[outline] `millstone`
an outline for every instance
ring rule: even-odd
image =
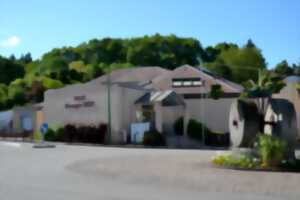
[[[233,147],[250,147],[253,143],[259,131],[259,115],[257,106],[254,101],[248,100],[244,100],[238,99],[233,102],[231,106],[229,118],[229,123],[230,137],[231,143]]]
[[[294,157],[294,152],[297,135],[297,125],[296,112],[293,104],[289,101],[285,99],[271,99],[267,108],[267,110],[265,116],[265,120],[266,124],[264,129],[264,133],[276,136],[286,141],[288,144],[289,157]],[[273,125],[268,125],[270,123]]]

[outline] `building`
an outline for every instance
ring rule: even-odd
[[[0,112],[0,135],[5,135],[11,133],[13,129],[13,111],[11,110],[7,110],[9,111],[4,111]]]
[[[44,114],[42,110],[44,105],[40,104],[33,104],[35,105],[28,104],[30,105],[20,106],[15,107],[12,109],[13,115],[13,121],[12,125],[13,127],[14,133],[20,134],[21,133],[29,134],[33,132],[41,130],[40,129],[40,127],[44,121]]]
[[[211,130],[219,132],[228,132],[228,118],[231,102],[242,92],[243,88],[236,84],[222,78],[215,76],[205,69],[184,65],[172,71],[156,67],[143,67],[115,70],[109,75],[105,75],[86,83],[71,85],[60,89],[50,90],[46,91],[44,100],[43,109],[45,120],[51,126],[59,126],[69,124],[73,124],[96,125],[100,123],[108,123],[108,105],[110,105],[111,126],[112,132],[111,139],[113,143],[121,143],[124,137],[124,133],[129,134],[131,131],[131,124],[137,122],[148,120],[159,131],[172,134],[174,121],[180,117],[184,117],[186,121],[192,118],[205,123]],[[224,92],[220,99],[215,100],[208,97],[211,87],[216,84],[220,85]],[[138,116],[143,115],[143,120]]]
[[[27,104],[29,105],[21,106],[17,106],[10,110],[6,111],[0,112],[0,135],[4,135],[8,137],[20,136],[24,135],[28,135],[36,131],[39,131],[41,125],[44,121],[44,115],[42,110],[43,106],[42,104]]]

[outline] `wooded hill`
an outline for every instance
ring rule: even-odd
[[[249,39],[243,47],[232,43],[222,43],[204,48],[198,40],[194,38],[183,38],[172,35],[164,36],[157,34],[156,35],[125,39],[114,38],[94,39],[74,47],[70,47],[56,48],[45,54],[39,60],[32,60],[30,53],[25,54],[18,58],[13,55],[8,58],[0,57],[0,110],[8,109],[15,105],[22,105],[28,102],[39,102],[43,101],[43,92],[48,89],[63,87],[65,85],[81,82],[85,82],[100,76],[109,71],[115,69],[131,67],[158,66],[169,69],[173,69],[184,64],[188,64],[194,66],[201,65],[206,67],[214,73],[218,75],[238,83],[242,83],[250,79],[254,80],[257,79],[257,69],[266,69],[266,62],[259,48]],[[298,74],[299,65],[290,66],[285,60],[276,67],[274,72],[282,76],[293,74]]]

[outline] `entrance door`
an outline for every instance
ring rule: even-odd
[[[32,118],[29,114],[25,114],[21,116],[21,126],[22,130],[27,132],[28,131],[32,131],[33,129],[32,122]]]

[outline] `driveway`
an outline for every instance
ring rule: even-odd
[[[153,200],[180,199],[226,199],[230,200],[251,199],[300,199],[300,174],[292,173],[235,171],[216,168],[210,164],[210,159],[217,152],[205,150],[177,150],[155,149],[140,149],[78,146],[60,145],[52,149],[33,149],[31,144],[4,142],[0,142],[0,197],[4,200],[41,200],[92,200],[96,199],[111,200],[136,200],[149,199]]]

